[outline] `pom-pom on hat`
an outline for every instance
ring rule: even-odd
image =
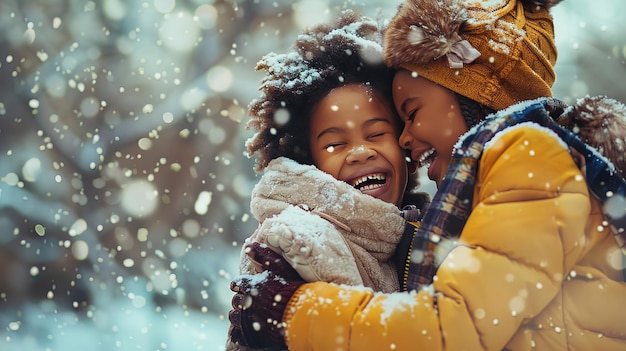
[[[554,64],[558,55],[554,42],[554,28],[549,9],[562,0],[406,0],[399,8],[397,13],[391,21],[385,33],[385,62],[395,68],[404,68],[492,109],[500,110],[520,101],[552,96],[551,88],[555,80]]]

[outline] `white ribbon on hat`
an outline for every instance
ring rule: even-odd
[[[452,45],[450,51],[446,54],[450,68],[457,69],[463,68],[463,64],[472,62],[481,55],[479,51],[474,48],[467,40],[461,40]]]

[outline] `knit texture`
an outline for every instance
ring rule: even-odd
[[[505,0],[495,1],[427,0],[408,0],[400,6],[398,12],[391,21],[385,35],[385,60],[391,66],[412,71],[455,92],[478,102],[494,110],[500,110],[521,101],[552,96],[551,87],[555,80],[554,65],[558,56],[554,41],[554,28],[549,9],[560,1],[537,1]]]

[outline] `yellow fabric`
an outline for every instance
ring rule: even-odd
[[[297,291],[284,314],[289,350],[529,350],[626,350],[626,283],[622,282],[617,260],[620,256],[611,234],[603,225],[598,201],[590,195],[582,175],[563,145],[545,129],[523,125],[497,136],[485,152],[480,162],[472,212],[461,235],[462,246],[455,248],[442,263],[432,287],[434,292],[379,294],[367,289],[322,283],[305,284]]]
[[[518,102],[543,97],[552,97],[551,87],[555,80],[554,64],[557,58],[557,51],[554,41],[554,29],[551,15],[546,8],[539,7],[529,10],[524,8],[521,1],[511,0],[504,3],[502,8],[494,12],[482,13],[482,19],[480,10],[473,11],[468,9],[470,15],[479,16],[476,23],[466,24],[460,37],[466,40],[482,54],[475,61],[465,64],[459,69],[451,69],[445,56],[430,62],[412,62],[410,56],[401,67],[414,72],[455,92],[465,96],[495,110],[501,110]],[[409,45],[408,39],[405,45]]]

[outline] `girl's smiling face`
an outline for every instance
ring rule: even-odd
[[[400,146],[410,151],[411,158],[418,163],[418,167],[428,167],[428,177],[439,186],[445,175],[452,157],[452,150],[460,136],[467,132],[468,128],[460,110],[458,100],[455,93],[408,70],[400,69],[395,75],[393,82],[393,98],[396,109],[405,124],[404,128],[399,139]]]
[[[394,112],[391,103],[370,88],[360,84],[351,84],[331,90],[316,106],[311,115],[309,139],[314,163],[318,168],[340,180],[344,181],[365,193],[395,205],[400,205],[407,184],[408,168],[404,153],[398,144],[397,116]]]

